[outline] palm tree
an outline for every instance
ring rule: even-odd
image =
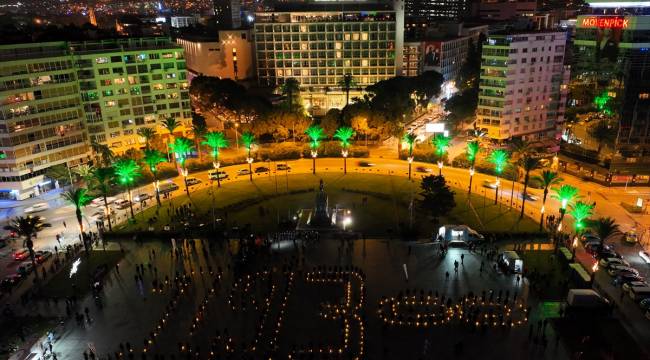
[[[412,133],[405,133],[402,139],[402,142],[408,146],[408,155],[407,159],[408,165],[408,176],[409,180],[411,180],[412,170],[413,154],[413,150],[416,139],[416,135]]]
[[[153,149],[145,149],[144,152],[143,161],[149,168],[153,176],[153,185],[155,192],[158,207],[162,206],[160,200],[157,173],[158,172],[157,167],[160,163],[166,162],[166,157],[161,151]]]
[[[620,234],[621,232],[618,225],[613,218],[609,217],[601,217],[596,220],[589,223],[589,227],[596,232],[600,239],[599,247],[602,248],[606,239],[612,236]]]
[[[554,193],[551,197],[561,202],[560,211],[560,217],[558,221],[558,226],[557,231],[561,230],[562,221],[564,217],[566,212],[567,206],[580,197],[578,189],[570,185],[565,184],[557,188],[553,188]]]
[[[442,170],[444,163],[444,156],[447,152],[451,138],[447,137],[442,134],[436,134],[432,139],[432,144],[435,148],[435,152],[437,157],[437,164],[439,168],[439,176],[443,175],[442,174]]]
[[[471,189],[474,174],[475,170],[475,164],[477,156],[480,150],[480,145],[478,140],[472,140],[467,143],[466,152],[466,156],[470,166],[469,171],[470,178],[469,179],[469,183],[468,194],[471,195],[472,187]],[[468,195],[468,200],[470,199]]]
[[[346,95],[345,107],[349,104],[349,94],[352,87],[356,86],[356,83],[352,75],[348,73],[349,74],[346,74],[339,80],[338,84],[345,93]]]
[[[502,149],[496,149],[490,154],[489,161],[494,164],[494,170],[496,177],[495,200],[495,206],[498,200],[498,195],[500,184],[500,180],[499,178],[505,167],[508,163],[509,159],[509,153]]]
[[[323,135],[324,131],[323,128],[318,125],[314,124],[309,126],[305,132],[310,140],[309,144],[311,151],[311,155],[313,162],[313,174],[317,173],[316,172],[316,158],[318,154],[318,149],[320,145],[320,140],[325,136]]]
[[[569,213],[574,219],[574,225],[577,234],[581,233],[585,226],[584,221],[590,217],[593,213],[593,205],[585,203],[581,201],[577,201],[570,209]]]
[[[82,164],[74,168],[73,172],[79,176],[84,180],[84,182],[88,183],[92,176],[93,167],[87,164]]]
[[[200,144],[201,146],[201,140],[205,138],[204,137],[208,131],[207,125],[206,125],[205,121],[197,121],[192,124],[192,129],[194,136],[194,140],[196,149],[198,152],[199,157],[199,161],[202,161],[202,154]]]
[[[26,217],[17,217],[11,220],[10,224],[5,226],[4,229],[13,232],[19,236],[25,237],[25,245],[29,251],[30,256],[36,279],[39,279],[35,258],[34,247],[32,237],[35,236],[46,227],[51,227],[50,223],[44,223],[40,216],[28,216]]]
[[[293,101],[294,99],[300,91],[300,84],[298,80],[294,78],[287,78],[281,88],[281,90],[283,95],[287,96],[289,105],[289,112],[293,112]]]
[[[150,127],[149,127],[138,128],[137,133],[138,135],[145,139],[145,148],[148,150],[150,147],[150,142],[152,138],[154,138],[157,133],[155,129]]]
[[[541,183],[544,189],[543,194],[543,200],[541,209],[541,213],[539,231],[541,232],[543,228],[544,219],[545,213],[545,204],[549,190],[553,186],[557,184],[562,181],[557,172],[554,172],[549,170],[545,170],[542,172],[542,176],[536,176],[534,179]]]
[[[62,197],[75,207],[75,212],[84,246],[86,253],[89,254],[89,244],[84,231],[83,222],[83,218],[82,209],[90,203],[92,199],[92,197],[88,195],[88,189],[84,188],[74,188],[70,190],[63,193]]]
[[[229,145],[229,143],[223,132],[218,132],[215,131],[211,132],[207,132],[205,135],[205,140],[201,143],[208,146],[213,149],[211,153],[213,158],[213,167],[218,170],[220,166],[219,157],[219,153],[221,148],[227,148]],[[220,177],[217,172],[217,177],[218,187],[220,187]]]
[[[524,213],[528,183],[530,178],[530,171],[531,171],[539,167],[540,163],[539,158],[532,156],[529,154],[525,154],[523,158],[520,160],[520,164],[523,169],[525,174],[524,179],[524,188],[522,196],[522,206],[520,215],[520,219],[524,218]]]
[[[529,143],[524,141],[520,138],[514,138],[510,141],[509,146],[515,166],[514,170],[514,175],[512,181],[510,202],[510,206],[514,208],[514,192],[515,184],[518,180],[520,175],[520,160],[526,155],[531,153],[531,148]]]
[[[177,137],[174,142],[169,145],[171,151],[176,155],[175,158],[178,158],[179,165],[179,173],[183,176],[186,192],[189,198],[190,195],[187,180],[188,171],[185,167],[185,163],[188,155],[194,150],[194,147],[191,140],[187,138],[183,137]]]
[[[107,216],[109,231],[112,231],[112,227],[110,215],[111,211],[107,199],[108,195],[111,190],[111,184],[115,176],[114,169],[111,167],[103,167],[94,169],[93,174],[93,186],[94,190],[98,191],[104,200],[105,212]]]
[[[174,138],[173,134],[176,129],[181,126],[181,123],[176,120],[177,119],[173,117],[169,117],[164,120],[163,119],[162,125],[168,132],[169,133],[169,137],[167,145],[170,146]],[[174,164],[176,164],[176,159],[175,157],[173,158]],[[171,159],[168,160],[171,162]]]
[[[350,127],[344,126],[337,129],[333,137],[339,139],[342,150],[341,153],[344,160],[344,174],[347,174],[347,164],[348,150],[351,143],[351,139],[355,134],[354,130]]]
[[[242,133],[241,139],[242,137],[242,142],[245,147],[247,150],[247,160],[249,167],[249,176],[251,182],[252,180],[252,163],[254,160],[251,156],[251,152],[253,145],[257,142],[253,133],[249,131]]]
[[[135,220],[132,201],[131,186],[134,182],[137,177],[141,176],[140,167],[135,160],[123,158],[114,163],[115,174],[119,182],[124,185],[127,189],[129,199],[130,207],[131,218]]]
[[[109,166],[113,160],[115,156],[114,154],[107,145],[99,143],[92,141],[91,144],[91,148],[94,154],[94,156],[98,166]]]

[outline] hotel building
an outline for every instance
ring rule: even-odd
[[[260,86],[280,86],[288,78],[296,78],[308,94],[304,98],[312,110],[344,106],[345,96],[337,84],[345,74],[352,74],[357,85],[361,88],[401,74],[403,55],[403,2],[396,2],[395,6],[384,4],[351,4],[347,3],[325,4],[279,4],[274,11],[257,12],[254,28],[257,75]]]

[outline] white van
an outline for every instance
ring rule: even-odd
[[[631,287],[629,291],[629,295],[632,300],[636,302],[650,297],[650,287]]]
[[[208,172],[208,176],[210,180],[224,179],[228,178],[228,174],[224,171],[220,170],[211,170]]]

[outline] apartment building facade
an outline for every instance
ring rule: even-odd
[[[158,128],[159,133],[165,133],[158,125],[165,117],[174,117],[187,124],[191,118],[188,88],[182,49],[168,38],[149,38],[76,43],[62,42],[5,45],[0,47],[0,198],[23,199],[37,195],[43,190],[56,186],[44,176],[48,168],[62,164],[71,167],[90,161],[90,142],[106,143],[115,153],[122,153],[130,148],[140,148],[143,140],[137,134],[137,129],[146,126]]]
[[[0,46],[0,198],[11,199],[23,199],[40,194],[41,190],[54,185],[44,175],[49,167],[60,164],[74,165],[84,161],[89,156],[88,135],[86,130],[82,103],[79,94],[79,87],[74,59],[70,57],[64,42]]]
[[[480,83],[479,100],[476,118],[476,126],[486,130],[489,137],[496,140],[504,140],[512,138],[521,138],[527,141],[551,139],[559,139],[560,129],[563,124],[570,72],[569,67],[564,65],[566,34],[562,32],[535,32],[503,35],[490,35],[483,44]]]

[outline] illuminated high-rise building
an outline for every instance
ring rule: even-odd
[[[403,2],[397,2],[393,5],[384,3],[357,3],[338,2],[302,4],[288,3],[277,6],[274,11],[257,12],[254,30],[258,80],[261,86],[277,87],[289,78],[296,78],[308,94],[305,98],[309,101],[312,109],[325,109],[344,106],[345,94],[337,85],[344,75],[351,74],[356,84],[361,88],[401,74],[403,58],[403,33],[404,27]]]

